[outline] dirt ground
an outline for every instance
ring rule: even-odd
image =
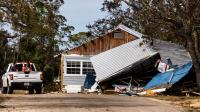
[[[126,96],[108,95],[83,94],[62,94],[56,93],[58,94],[52,94],[30,95],[0,95],[0,112],[57,112],[109,112],[180,112],[184,111],[180,108],[169,104],[164,101],[156,100],[151,98],[141,97]]]
[[[192,96],[188,97],[180,96],[182,97],[174,96],[158,96],[154,97],[151,98],[153,98],[161,100],[163,100],[167,101],[173,105],[175,105],[183,107],[184,111],[187,112],[200,112],[200,96]]]

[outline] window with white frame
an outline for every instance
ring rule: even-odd
[[[95,74],[95,72],[93,68],[92,63],[88,61],[78,60],[80,61],[76,60],[78,61],[74,60],[73,61],[69,60],[71,61],[66,61],[66,74],[71,75],[82,75],[91,74]]]
[[[82,73],[85,74],[95,74],[95,71],[94,70],[91,62],[83,62],[83,64],[81,65],[83,65],[82,69]]]
[[[80,74],[81,67],[81,63],[78,61],[67,61],[67,74]]]

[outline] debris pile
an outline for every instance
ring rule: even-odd
[[[183,93],[188,90],[188,88],[195,86],[195,78],[192,67],[192,62],[190,61],[182,65],[173,65],[170,58],[166,58],[163,62],[161,56],[166,56],[166,52],[163,52],[164,50],[170,53],[170,50],[174,52],[174,49],[170,48],[169,49],[165,48],[156,48],[159,53],[154,50],[145,43],[144,44],[144,39],[138,39],[133,41],[115,48],[109,50],[94,56],[91,59],[94,68],[96,73],[96,80],[95,87],[99,86],[102,91],[108,89],[113,89],[115,92],[126,95],[152,95],[169,92],[168,94],[174,93],[178,91]],[[184,55],[180,53],[181,57]],[[172,57],[174,61],[174,54]],[[177,48],[175,52],[178,52]],[[182,52],[184,50],[179,50]],[[178,62],[179,61],[181,63],[179,58]],[[171,53],[171,55],[173,54],[175,53]]]

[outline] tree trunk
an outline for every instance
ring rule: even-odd
[[[196,76],[196,82],[198,87],[200,87],[200,65],[198,59],[198,57],[195,51],[195,47],[193,41],[192,40],[188,40],[187,45],[188,43],[188,51],[192,59],[192,62],[195,70]]]
[[[200,58],[199,45],[199,37],[198,39],[197,31],[193,30],[192,36],[194,39],[194,43],[195,47],[194,45],[195,49],[195,52],[199,60]]]

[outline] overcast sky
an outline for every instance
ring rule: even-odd
[[[104,0],[64,0],[65,2],[65,3],[60,9],[60,13],[65,16],[68,21],[67,23],[70,25],[75,27],[75,31],[72,33],[76,33],[84,31],[88,31],[86,27],[87,24],[92,23],[99,18],[102,18],[106,16],[106,13],[100,11],[100,9]]]

